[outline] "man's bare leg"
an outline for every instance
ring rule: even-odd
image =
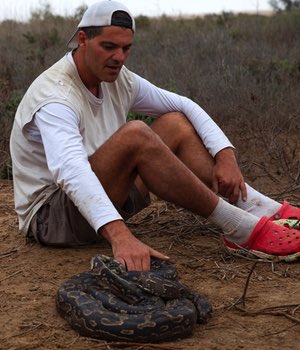
[[[212,188],[213,168],[215,164],[215,160],[211,156],[196,133],[193,127],[185,116],[179,113],[170,113],[163,116],[153,123],[152,128],[181,160],[209,187]],[[238,207],[258,217],[267,216],[271,216],[281,208],[281,204],[257,191],[249,185],[246,185],[247,193],[247,200],[243,200],[242,196],[239,193],[238,200],[233,202]],[[230,196],[226,196],[225,192],[221,194],[230,199]],[[142,182],[140,184],[141,188],[143,188]]]
[[[181,161],[175,156],[171,150],[162,140],[158,135],[142,122],[138,121],[134,121],[128,123],[117,131],[95,154],[90,157],[90,162],[93,170],[98,177],[112,201],[118,206],[122,206],[126,199],[130,189],[138,174],[144,182],[146,187],[161,198],[174,203],[205,217],[209,216],[215,207],[218,201],[218,197],[208,189],[206,185]],[[191,193],[193,193],[193,198],[191,198]]]
[[[199,137],[194,128],[185,116],[181,113],[173,112],[164,115],[157,119],[151,126],[152,130],[160,136],[163,141],[182,162],[203,182],[214,192],[226,197],[230,203],[235,204],[241,195],[244,201],[247,197],[247,192],[243,177],[237,163],[233,148],[227,148],[216,154],[214,159],[210,154]],[[137,179],[138,188],[140,187],[142,193],[144,190],[142,183]]]
[[[222,200],[201,181],[198,177],[208,178],[211,159],[198,137],[190,137],[190,130],[184,130],[183,124],[177,126],[177,133],[173,132],[176,140],[169,138],[170,146],[166,144],[158,134],[140,121],[133,121],[120,128],[90,159],[92,168],[102,183],[113,203],[121,207],[125,201],[132,185],[138,174],[141,179],[135,181],[145,193],[149,190],[161,198],[173,203],[207,218],[210,216],[215,224],[219,225],[224,231],[243,239],[246,231],[249,235],[258,221],[256,217],[231,206]],[[148,270],[151,255],[161,258],[166,258],[162,254],[145,245],[134,237],[123,221],[117,221],[108,224],[101,228],[100,232],[112,245],[114,256],[131,270]],[[203,153],[203,158],[197,158],[194,170],[198,175],[194,174],[173,152],[172,146],[175,152],[183,153],[186,146],[186,139],[195,148],[195,153]],[[186,119],[177,113],[163,116],[159,119],[166,121],[171,117],[180,119],[180,124]],[[218,212],[214,217],[210,214]],[[186,128],[192,128],[188,123]],[[201,165],[206,162],[206,167]],[[187,156],[186,162],[190,161]]]
[[[210,188],[212,184],[211,181],[213,168],[215,161],[209,153],[193,127],[186,117],[180,113],[175,112],[166,114],[156,120],[151,126],[152,130],[160,136],[163,141],[182,162],[200,179]]]
[[[181,206],[204,217],[208,217],[216,207],[219,199],[184,163],[179,160],[157,134],[142,122],[134,121],[128,123],[121,128],[89,158],[93,170],[99,179],[113,203],[120,207],[124,204],[132,185],[139,174],[146,188],[163,199]],[[134,237],[123,221],[117,221],[108,224],[100,229],[100,233],[111,243],[115,258],[125,264],[129,270],[149,270],[150,255],[166,259],[164,255],[145,245]]]
[[[266,231],[262,232],[262,239],[267,246],[273,238],[273,231],[278,231],[280,227],[264,220],[256,230],[259,219],[255,216],[227,203],[220,198],[212,191],[198,178],[206,174],[200,166],[198,175],[194,174],[198,171],[197,165],[192,172],[185,164],[189,159],[182,161],[174,155],[171,149],[163,140],[163,135],[158,137],[159,129],[157,134],[142,122],[136,121],[127,124],[114,134],[90,159],[93,170],[100,179],[112,201],[119,206],[123,204],[135,179],[139,175],[146,191],[148,189],[163,199],[170,201],[209,219],[221,228],[226,235],[226,239],[235,243],[244,244],[252,232],[257,236],[267,224]],[[111,244],[115,258],[127,266],[128,270],[148,270],[150,265],[150,256],[155,256],[163,259],[168,257],[146,245],[134,237],[122,220],[118,220],[102,227],[99,231]],[[174,148],[177,153],[183,152],[183,141],[188,140],[179,138],[182,142],[176,143]],[[278,255],[278,250],[271,250],[271,255]],[[296,240],[292,251],[299,249]],[[196,162],[201,165],[204,159],[199,158]],[[168,116],[163,116],[160,120],[167,120]],[[219,160],[213,165],[214,169]],[[253,249],[257,249],[254,244]]]
[[[151,125],[151,129],[155,132],[177,157],[203,182],[211,189],[212,184],[212,173],[214,164],[214,160],[208,152],[195,130],[185,116],[180,113],[175,112],[173,113],[169,113],[160,117]],[[137,177],[136,182],[138,189],[139,187],[140,192],[146,194],[147,190],[139,176]]]

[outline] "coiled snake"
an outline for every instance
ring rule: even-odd
[[[193,292],[185,285],[179,282],[176,269],[172,264],[152,258],[150,272],[128,272],[122,265],[112,258],[102,255],[96,255],[91,260],[92,267],[91,271],[78,274],[63,282],[57,292],[56,301],[57,309],[61,316],[81,335],[94,338],[117,341],[156,342],[179,339],[190,336],[193,332],[196,323],[206,322],[210,317],[212,309],[207,299]]]

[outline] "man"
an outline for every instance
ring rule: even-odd
[[[135,29],[134,19],[127,8],[118,2],[105,0],[97,3],[88,8],[69,43],[73,50],[37,78],[29,88],[18,108],[11,136],[11,152],[13,165],[15,200],[21,233],[35,239],[42,244],[56,246],[70,246],[93,243],[102,235],[110,242],[114,257],[126,266],[128,270],[148,270],[151,256],[168,259],[165,255],[140,241],[132,234],[124,221],[149,204],[149,192],[201,215],[220,227],[224,233],[224,241],[228,248],[262,252],[269,258],[280,257],[287,260],[298,257],[300,250],[300,232],[295,229],[278,225],[272,221],[281,218],[300,218],[300,210],[284,201],[282,205],[256,191],[245,183],[235,158],[233,146],[217,125],[199,106],[189,99],[158,88],[129,70],[124,65],[132,45]],[[125,122],[129,110],[158,117],[151,127],[140,121]],[[227,197],[227,201],[216,195]]]

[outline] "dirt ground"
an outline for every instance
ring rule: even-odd
[[[160,344],[109,343],[79,336],[58,314],[55,307],[55,297],[56,291],[63,281],[75,274],[89,269],[91,257],[100,252],[111,256],[110,247],[105,243],[100,247],[93,246],[77,249],[53,249],[26,242],[18,233],[17,219],[13,207],[13,190],[11,181],[1,181],[0,186],[0,291],[1,298],[0,309],[0,349],[72,349],[76,350],[93,349],[164,349],[168,350],[187,349],[193,350],[204,349],[218,350],[251,349],[291,349],[295,350],[300,348],[300,263],[274,263],[259,261],[254,268],[254,261],[240,257],[233,257],[225,251],[220,239],[218,230],[191,213],[157,200],[146,210],[131,221],[130,226],[137,236],[154,247],[168,254],[176,265],[181,281],[208,298],[213,306],[213,317],[207,324],[196,326],[193,336],[186,339]],[[239,302],[243,295],[245,303]]]

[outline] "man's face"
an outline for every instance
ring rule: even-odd
[[[92,39],[87,39],[83,32],[83,39],[81,39],[79,46],[84,50],[83,61],[84,74],[88,80],[100,82],[102,81],[107,82],[112,82],[116,80],[122,67],[128,56],[133,39],[133,33],[131,29],[124,28],[116,26],[103,27],[103,32],[99,35]]]

